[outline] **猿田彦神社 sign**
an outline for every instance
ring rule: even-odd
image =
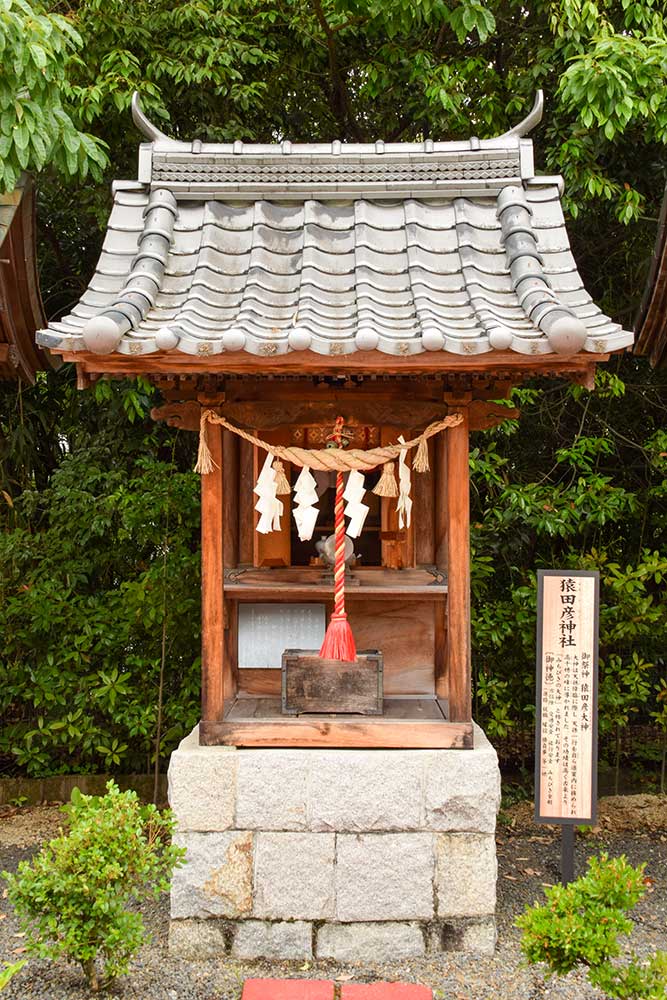
[[[536,764],[536,798],[535,817],[538,822],[571,823],[594,823],[596,810],[597,728],[597,671],[599,576],[597,572],[546,570],[538,572]]]

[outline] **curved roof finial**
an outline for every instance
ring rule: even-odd
[[[161,140],[170,141],[169,137],[150,122],[142,110],[139,91],[135,91],[132,96],[131,107],[132,115],[134,123],[140,132],[152,142]]]
[[[544,104],[544,97],[542,89],[537,91],[532,109],[526,117],[515,126],[497,138],[503,139],[513,137],[524,137],[535,127],[541,122],[543,116]]]

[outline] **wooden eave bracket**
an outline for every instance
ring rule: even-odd
[[[538,376],[561,376],[579,382],[583,372],[594,372],[596,364],[608,361],[611,354],[580,353],[569,357],[555,354],[533,358],[511,351],[499,351],[477,356],[426,353],[402,358],[367,351],[330,359],[307,351],[295,351],[277,358],[261,359],[243,352],[226,353],[204,360],[177,352],[157,352],[140,357],[125,355],[100,355],[84,351],[51,352],[60,354],[63,360],[80,365],[85,373],[124,377],[169,374],[177,376],[236,375],[273,376],[295,374],[307,376],[362,375],[394,376],[417,374],[436,375],[481,374],[500,379],[525,379]]]
[[[150,416],[155,421],[164,421],[169,426],[184,430],[198,432],[200,428],[200,418],[203,407],[197,400],[187,400],[180,402],[171,402],[151,409]]]
[[[498,425],[509,419],[518,419],[520,415],[520,409],[506,406],[487,400],[473,400],[469,407],[469,427],[471,431],[486,430]]]

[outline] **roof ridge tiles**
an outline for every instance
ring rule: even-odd
[[[302,154],[335,157],[347,155],[362,155],[381,157],[394,153],[409,155],[414,152],[431,156],[443,152],[492,152],[497,149],[515,148],[531,130],[539,124],[543,116],[544,100],[542,90],[537,90],[532,109],[519,123],[501,135],[486,139],[471,136],[466,140],[437,141],[430,138],[416,142],[387,142],[379,138],[373,142],[348,144],[336,139],[330,142],[310,143],[300,143],[285,139],[272,144],[248,144],[238,140],[223,144],[205,143],[198,139],[190,142],[171,139],[147,118],[142,108],[139,92],[133,94],[131,105],[132,117],[137,128],[158,149],[188,153],[194,157],[206,156],[211,151],[227,156],[259,155],[264,156],[289,157]]]
[[[253,157],[261,165],[271,159],[273,180],[263,186],[251,172],[243,183],[151,180],[156,149],[166,163],[175,144],[163,137],[142,148],[141,185],[115,185],[114,205],[104,249],[88,289],[70,315],[39,334],[39,343],[60,350],[96,350],[135,355],[176,350],[202,356],[243,350],[253,355],[270,357],[296,350],[334,356],[372,350],[401,357],[429,350],[465,355],[508,349],[524,354],[601,352],[626,346],[633,338],[605,316],[586,293],[571,253],[562,212],[558,177],[533,178],[525,150],[531,142],[516,134],[495,139],[496,148],[483,160],[484,143],[447,145],[448,156],[423,150],[398,162],[388,143],[365,160],[373,163],[373,181],[362,178],[363,155],[348,155],[343,144],[332,157],[330,181],[294,182],[291,163],[299,169],[299,145],[281,146],[281,156]],[[192,158],[215,173],[220,165],[204,160],[205,144],[199,150],[177,148],[188,165]],[[492,170],[499,162],[505,175],[465,180],[465,165]],[[230,155],[255,169],[240,146]],[[436,174],[425,182],[418,179],[422,167]],[[444,167],[460,173],[443,181]]]

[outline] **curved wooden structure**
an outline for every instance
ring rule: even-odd
[[[636,354],[649,357],[651,363],[655,368],[667,364],[667,185],[661,211],[654,253],[642,301],[635,324],[636,342],[634,350]]]
[[[24,174],[13,192],[0,196],[0,379],[20,378],[33,383],[36,371],[53,366],[50,356],[35,344],[35,331],[44,326],[46,321],[38,284],[35,249],[35,208],[34,185],[30,177]]]

